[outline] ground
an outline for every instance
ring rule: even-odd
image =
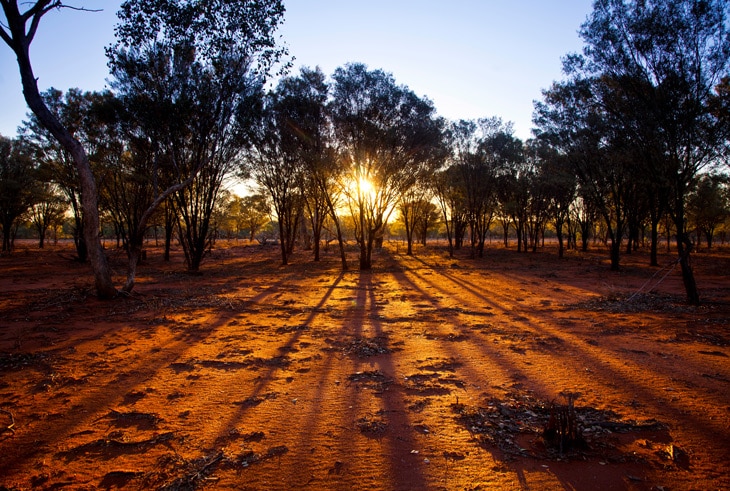
[[[52,245],[43,250],[22,242],[10,257],[0,257],[0,489],[269,489],[355,490],[620,489],[651,490],[730,489],[730,251],[695,253],[693,262],[703,301],[700,307],[685,306],[682,284],[671,253],[659,257],[665,269],[649,267],[646,253],[623,256],[621,272],[610,272],[605,251],[570,252],[561,260],[551,246],[532,254],[492,245],[481,259],[470,259],[465,251],[451,258],[442,246],[419,247],[409,258],[402,243],[390,243],[374,257],[374,270],[342,272],[334,249],[315,264],[308,252],[297,252],[289,266],[281,266],[277,247],[218,242],[198,274],[186,273],[178,253],[166,264],[159,249],[150,243],[133,295],[103,302],[94,298],[88,266],[74,262],[69,246]],[[108,245],[111,262],[122,283],[125,255]]]

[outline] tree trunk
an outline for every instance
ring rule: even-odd
[[[620,250],[621,244],[620,240],[612,237],[611,239],[610,254],[610,260],[611,264],[610,269],[613,271],[619,271],[620,267]]]
[[[12,249],[11,244],[11,227],[6,223],[4,223],[2,228],[3,232],[2,252],[10,253]]]
[[[700,305],[700,300],[699,293],[691,264],[690,255],[692,248],[692,242],[685,230],[684,215],[684,204],[682,200],[678,200],[675,205],[674,224],[676,228],[676,240],[683,283],[685,288],[687,302],[691,305]]]
[[[658,266],[658,222],[653,220],[651,224],[650,242],[650,266]]]
[[[279,224],[279,238],[282,261],[282,265],[288,265],[287,246],[288,241],[286,237],[285,228],[285,224],[284,226],[283,221],[280,217]]]
[[[336,228],[338,242],[341,258],[342,271],[346,271],[348,269],[345,249],[343,236],[339,219],[336,214],[335,207],[329,194],[330,193],[325,193],[326,198],[328,207]]]
[[[6,9],[6,20],[12,34],[12,48],[16,55],[22,82],[24,96],[28,106],[38,118],[39,122],[50,131],[53,135],[71,155],[77,168],[82,194],[82,205],[84,225],[84,233],[94,278],[96,294],[101,299],[115,298],[117,292],[112,281],[110,269],[101,244],[96,184],[87,155],[83,147],[48,109],[39,92],[36,79],[30,62],[29,49],[33,34],[27,34],[25,30],[26,19],[21,16],[10,15]],[[39,18],[32,20],[37,22]]]
[[[681,240],[680,236],[686,236],[686,234],[677,234],[677,246],[679,254],[679,261],[681,269],[682,278],[686,293],[687,301],[690,305],[700,305],[700,300],[699,293],[691,264],[690,255],[692,246],[688,239]]]
[[[111,272],[101,242],[99,234],[99,213],[96,184],[86,152],[79,142],[63,127],[45,105],[40,95],[28,61],[27,74],[21,69],[23,76],[23,90],[26,102],[38,119],[53,135],[73,157],[80,180],[83,216],[84,240],[88,249],[89,259],[94,276],[94,282],[97,296],[101,299],[115,298],[117,291],[112,281]]]

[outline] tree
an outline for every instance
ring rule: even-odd
[[[117,88],[133,103],[129,106],[141,109],[142,136],[147,140],[152,156],[152,201],[142,217],[147,219],[156,207],[172,195],[177,215],[177,230],[189,270],[197,271],[210,244],[211,219],[223,181],[240,159],[242,151],[249,142],[249,128],[260,104],[261,88],[271,69],[286,52],[275,44],[274,32],[283,19],[284,5],[278,0],[152,1],[130,0],[123,3],[119,15],[121,21],[116,30],[118,43],[107,51],[113,72],[117,78]],[[156,174],[163,164],[169,173],[165,182]],[[144,227],[144,219],[135,233],[139,236]],[[168,186],[163,192],[157,187],[164,183]],[[144,102],[150,103],[146,108],[139,108]]]
[[[407,255],[413,256],[413,243],[414,233],[418,230],[422,238],[422,244],[425,245],[426,237],[428,229],[432,221],[432,213],[434,206],[431,202],[431,187],[427,181],[423,181],[416,184],[402,195],[398,202],[397,207],[406,232],[407,251]]]
[[[38,198],[35,170],[29,150],[20,140],[11,140],[0,136],[0,225],[2,229],[2,253],[10,253],[13,248],[13,228],[16,220],[24,214],[34,203]]]
[[[99,298],[106,299],[116,296],[117,292],[112,282],[111,273],[99,236],[100,229],[97,202],[97,185],[86,152],[80,143],[48,108],[40,94],[30,58],[30,47],[43,16],[55,9],[66,7],[61,0],[40,0],[22,4],[28,7],[21,12],[18,0],[0,0],[6,23],[0,23],[0,37],[13,51],[16,57],[20,73],[24,97],[29,107],[41,123],[61,144],[71,156],[76,166],[82,195],[82,201],[85,241],[88,247],[89,257],[95,280],[95,289]]]
[[[434,189],[436,198],[440,207],[447,236],[449,254],[452,258],[455,250],[462,248],[464,235],[467,227],[466,208],[464,204],[464,186],[461,179],[461,175],[454,166],[449,166],[436,173],[433,182]]]
[[[505,124],[498,118],[484,118],[477,121],[460,121],[452,125],[450,129],[452,152],[452,166],[459,175],[458,182],[462,187],[464,213],[471,233],[471,257],[483,256],[486,237],[497,208],[499,177],[505,173],[507,168],[513,168],[522,160],[522,142],[513,136],[511,124]]]
[[[369,71],[364,64],[349,64],[337,69],[334,74],[333,98],[330,105],[334,130],[337,139],[340,163],[345,170],[343,186],[354,221],[356,239],[360,248],[360,270],[366,270],[372,267],[372,252],[376,241],[382,240],[387,222],[399,198],[421,178],[430,175],[440,166],[444,156],[442,121],[435,114],[435,108],[430,101],[420,98],[405,86],[397,86],[392,76],[380,70]]]
[[[602,217],[610,244],[611,271],[619,270],[621,245],[626,227],[627,209],[627,195],[637,175],[638,169],[633,160],[635,154],[628,136],[621,129],[620,125],[613,125],[603,103],[606,79],[600,78],[579,78],[560,83],[554,83],[551,89],[544,91],[544,101],[536,105],[535,118],[537,138],[547,142],[567,158],[578,180],[583,200]]]
[[[343,260],[343,269],[346,269],[343,240],[336,207],[333,199],[337,192],[335,188],[338,171],[334,157],[327,106],[329,87],[320,68],[312,69],[303,67],[298,76],[287,77],[281,80],[277,87],[274,108],[281,133],[281,141],[282,149],[288,160],[301,165],[300,186],[301,197],[304,209],[309,221],[313,237],[314,260],[319,261],[322,230],[328,215],[334,220],[338,233],[338,239]]]
[[[44,248],[46,234],[49,228],[60,225],[68,208],[68,204],[63,198],[56,185],[49,183],[39,183],[38,189],[39,193],[36,202],[31,206],[30,213],[32,223],[38,233],[39,239],[39,248]]]
[[[700,299],[690,260],[692,245],[687,229],[685,204],[692,185],[699,172],[719,159],[727,141],[728,124],[716,110],[717,88],[727,76],[730,63],[730,38],[727,31],[728,2],[721,0],[596,0],[593,12],[579,32],[585,43],[583,56],[570,56],[566,68],[577,77],[591,77],[605,80],[602,101],[612,127],[623,128],[635,156],[640,155],[643,159],[632,163],[642,165],[654,179],[666,187],[669,198],[669,210],[677,232],[677,249],[688,303],[698,304]]]
[[[564,243],[565,229],[570,219],[570,209],[576,198],[576,189],[577,181],[567,159],[549,146],[540,146],[540,157],[537,181],[542,187],[547,208],[547,218],[552,220],[558,241],[558,254],[561,259],[564,254],[565,245]]]
[[[700,177],[698,184],[688,196],[687,211],[689,222],[693,224],[697,231],[698,247],[701,241],[701,236],[704,234],[708,249],[712,249],[713,238],[715,230],[719,225],[723,223],[730,214],[730,205],[727,201],[727,177],[719,174],[706,174]]]
[[[21,137],[33,147],[36,160],[43,180],[51,182],[60,187],[71,209],[73,220],[72,231],[77,257],[80,262],[86,262],[89,257],[84,227],[83,204],[83,191],[74,159],[68,151],[40,121],[36,114],[30,114],[29,119],[22,124]],[[88,156],[92,145],[87,136],[88,123],[87,116],[93,95],[75,88],[69,89],[66,93],[51,87],[41,95],[47,107],[73,137],[80,142]],[[98,171],[90,158],[89,163],[95,176]]]
[[[293,252],[298,223],[301,218],[302,204],[301,184],[303,171],[297,153],[283,143],[287,131],[285,119],[278,117],[276,109],[276,93],[267,94],[265,107],[250,149],[246,154],[246,164],[261,189],[261,193],[267,193],[271,196],[274,211],[277,217],[282,264],[287,266],[289,257]]]
[[[267,197],[263,194],[252,194],[241,198],[236,196],[234,203],[238,210],[238,224],[239,230],[248,230],[249,241],[253,241],[258,233],[271,221],[271,205]]]

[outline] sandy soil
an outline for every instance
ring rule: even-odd
[[[610,273],[605,252],[573,253],[559,261],[553,249],[524,254],[494,246],[483,259],[470,260],[464,252],[451,259],[440,247],[418,248],[414,258],[403,255],[404,245],[391,244],[377,255],[373,272],[341,271],[333,250],[317,265],[306,252],[298,253],[290,266],[280,267],[277,247],[222,243],[212,252],[199,275],[186,274],[179,256],[164,264],[160,250],[150,247],[133,296],[103,303],[93,298],[87,266],[72,262],[72,250],[58,246],[40,251],[28,243],[0,261],[0,489],[289,489],[342,490],[633,489],[637,490],[730,489],[730,251],[696,254],[693,261],[704,304],[696,308],[684,306],[679,270],[672,270],[651,294],[643,292],[663,277],[643,253],[622,258],[623,271]],[[124,273],[124,254],[110,250],[113,267]],[[675,259],[669,254],[659,260],[667,265]]]

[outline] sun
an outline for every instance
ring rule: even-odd
[[[374,185],[371,180],[363,176],[362,176],[357,179],[357,189],[359,196],[371,200],[375,197],[376,193],[376,189]]]

